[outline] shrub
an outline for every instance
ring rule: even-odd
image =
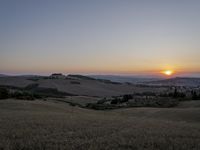
[[[5,88],[0,88],[0,99],[5,99],[9,98],[9,93],[7,89]]]
[[[102,99],[97,102],[97,104],[103,104],[108,101],[110,101],[105,98]]]
[[[157,95],[153,92],[152,92],[146,91],[148,92],[143,92],[142,95],[147,96],[155,96]]]
[[[186,95],[184,93],[180,92],[175,88],[173,95],[174,98],[184,98]]]
[[[25,87],[24,90],[32,90],[36,89],[39,85],[40,84],[34,83],[32,84],[30,84]]]
[[[76,81],[72,81],[69,83],[74,84],[80,84],[80,82]]]
[[[166,93],[162,93],[158,95],[161,97],[166,97],[179,98],[185,98],[186,96],[186,94],[182,92],[179,92],[175,87],[174,92]]]
[[[116,104],[120,103],[120,100],[118,98],[114,98],[116,99],[111,100],[111,104]]]
[[[26,80],[34,81],[34,82],[39,80],[39,78],[30,78]]]
[[[34,94],[27,92],[19,91],[21,92],[17,91],[15,92],[10,96],[17,99],[31,100],[34,100],[35,99]]]
[[[200,94],[196,94],[198,93],[195,91],[191,91],[192,99],[192,100],[196,100],[200,99]]]
[[[127,102],[128,100],[133,99],[133,96],[129,94],[130,95],[123,95],[123,98],[121,102],[124,103],[122,102]]]

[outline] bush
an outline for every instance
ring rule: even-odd
[[[33,90],[38,88],[39,84],[35,83],[31,84],[30,84],[25,87],[24,90]]]
[[[179,104],[179,100],[178,99],[166,98],[161,98],[156,101],[156,105],[153,105],[153,106],[162,108],[162,107],[166,108],[173,107],[177,106]]]
[[[26,80],[34,81],[38,81],[40,79],[38,78],[30,78]]]
[[[111,102],[111,104],[118,104],[119,102],[119,100],[117,99],[113,99]]]
[[[184,93],[180,92],[175,88],[174,92],[172,96],[174,97],[172,98],[184,98],[186,95]]]
[[[133,96],[131,95],[123,95],[123,100],[120,102],[124,103],[122,102],[127,102],[128,100],[133,99]]]
[[[198,93],[195,91],[191,91],[192,99],[193,100],[199,100],[200,98],[200,94],[196,94]]]
[[[102,99],[97,102],[97,104],[103,104],[108,101],[111,101],[109,100],[108,100],[105,98]]]
[[[174,92],[166,93],[162,93],[158,95],[161,97],[165,97],[178,98],[185,98],[186,96],[186,94],[182,92],[179,92],[175,87]]]
[[[24,92],[20,91],[22,92],[16,91],[18,92],[15,92],[10,96],[17,99],[30,100],[34,100],[35,99],[34,94],[28,92]]]
[[[5,99],[9,98],[9,93],[7,89],[5,88],[0,88],[0,99]]]
[[[152,92],[146,91],[148,92],[143,92],[142,95],[147,96],[155,96],[157,95],[153,92]]]
[[[74,84],[80,84],[80,82],[76,81],[72,81],[69,83]]]

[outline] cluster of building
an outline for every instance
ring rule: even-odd
[[[50,75],[50,78],[53,79],[65,79],[67,77],[61,73],[54,73]]]

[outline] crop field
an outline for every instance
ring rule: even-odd
[[[196,150],[200,149],[200,112],[199,101],[191,101],[192,105],[187,108],[188,102],[180,104],[180,107],[174,108],[134,108],[100,111],[91,110],[74,107],[62,102],[36,100],[32,101],[17,100],[9,99],[9,100],[0,100],[0,149],[4,150],[27,149],[37,150],[52,149],[70,149],[75,150],[79,149],[88,150],[120,149],[153,150]]]

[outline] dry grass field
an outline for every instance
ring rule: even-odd
[[[70,150],[112,150],[110,149],[117,150],[129,149],[140,150],[200,150],[200,109],[198,101],[193,102],[191,101],[192,104],[187,107],[189,102],[180,104],[180,107],[174,108],[133,108],[104,111],[99,111],[84,109],[78,107],[74,107],[62,102],[37,100],[33,101],[13,100],[0,100],[0,149],[4,150],[25,150],[29,149],[34,150],[42,150],[46,149],[55,150],[63,149]]]

